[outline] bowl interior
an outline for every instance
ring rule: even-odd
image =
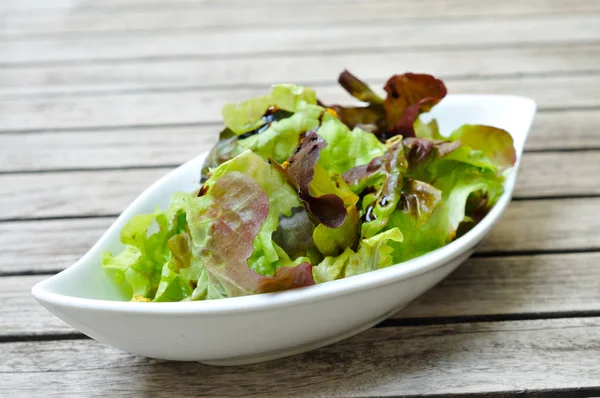
[[[103,300],[123,300],[128,299],[104,271],[101,265],[101,258],[104,251],[119,252],[123,247],[119,239],[120,231],[129,218],[136,214],[153,212],[157,206],[166,207],[173,192],[195,190],[199,185],[200,170],[205,155],[201,155],[184,164],[156,182],[145,191],[126,209],[88,253],[75,264],[66,270],[42,282],[34,287],[32,294],[43,301],[51,296],[66,296],[76,298]],[[522,153],[525,141],[535,113],[535,103],[531,100],[523,97],[487,95],[451,95],[446,98],[428,114],[422,116],[425,121],[436,118],[439,124],[442,134],[448,134],[456,128],[465,123],[476,124],[484,124],[505,129],[512,135],[519,161]],[[511,196],[518,164],[505,183],[506,192],[501,200],[502,206],[506,206]],[[430,258],[432,262],[436,257],[433,251],[418,262],[410,261],[414,269],[422,264],[426,265]],[[344,280],[331,282],[325,285],[340,286],[339,282],[349,284],[349,280],[357,278],[368,278],[366,274]],[[319,289],[320,285],[299,290]],[[502,208],[494,215],[498,218]],[[291,297],[292,293],[283,292]],[[467,239],[467,235],[458,240]]]

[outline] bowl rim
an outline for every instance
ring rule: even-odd
[[[178,316],[184,314],[228,314],[271,309],[299,305],[383,286],[426,273],[475,248],[498,220],[510,202],[522,156],[524,143],[531,128],[537,108],[535,101],[526,97],[507,95],[452,94],[446,97],[444,101],[475,101],[480,103],[485,100],[520,102],[528,109],[529,119],[528,124],[523,126],[523,135],[521,148],[517,148],[517,162],[504,183],[505,191],[490,212],[473,228],[464,235],[444,246],[433,251],[405,262],[351,277],[286,291],[223,299],[183,302],[134,302],[74,297],[46,290],[48,285],[72,271],[84,262],[88,256],[114,226],[128,216],[125,211],[119,216],[88,252],[68,268],[38,283],[31,289],[31,293],[37,301],[45,305],[76,308],[94,311],[104,311],[137,314],[159,314],[165,316]],[[207,154],[204,153],[178,167],[156,181],[134,200],[127,208],[133,207],[165,180],[188,164]]]

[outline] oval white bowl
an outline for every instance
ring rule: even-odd
[[[443,133],[447,133],[463,124],[485,124],[506,129],[513,137],[519,161],[505,183],[505,192],[489,214],[467,234],[446,246],[418,258],[380,270],[336,281],[284,292],[209,301],[174,303],[128,303],[101,267],[102,251],[119,251],[122,247],[119,238],[120,231],[129,218],[136,214],[152,212],[158,205],[164,208],[174,191],[190,191],[198,187],[199,175],[204,155],[191,160],[157,181],[139,196],[119,217],[87,254],[66,270],[34,286],[31,293],[43,306],[75,328],[98,341],[132,353],[155,358],[174,360],[192,360],[215,365],[230,365],[260,362],[294,354],[324,346],[351,336],[371,327],[399,310],[440,281],[472,254],[476,247],[498,220],[510,201],[524,144],[536,111],[535,101],[522,97],[487,95],[450,95],[424,118],[436,117]]]

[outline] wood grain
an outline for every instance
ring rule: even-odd
[[[45,396],[88,395],[91,391],[100,396],[119,394],[135,395],[170,396],[176,391],[196,396],[276,396],[315,397],[350,396],[355,397],[504,392],[507,396],[526,391],[561,389],[588,389],[588,393],[600,392],[597,387],[600,376],[597,360],[600,355],[599,318],[575,318],[550,320],[459,324],[451,325],[372,329],[348,340],[320,350],[268,363],[238,367],[210,367],[196,363],[177,363],[141,358],[108,348],[90,340],[0,344],[0,372],[4,389],[18,395],[37,395],[42,384]]]
[[[99,95],[76,95],[69,97],[48,97],[0,98],[0,114],[3,118],[1,129],[5,131],[79,129],[90,128],[136,126],[145,126],[161,124],[213,123],[221,120],[221,108],[226,101],[239,101],[263,95],[269,88],[254,88],[224,90],[210,89],[206,90],[160,91]],[[495,79],[450,80],[446,81],[450,93],[478,93],[523,95],[535,99],[540,109],[600,107],[600,87],[597,83],[598,77],[595,73],[575,76],[536,77]],[[321,99],[328,103],[353,103],[350,96],[338,86],[316,86]],[[382,82],[371,82],[375,87]]]
[[[405,22],[412,19],[454,18],[487,18],[492,17],[555,14],[599,11],[600,7],[597,3],[586,0],[536,0],[524,2],[517,0],[507,0],[484,7],[476,7],[474,0],[457,0],[451,1],[431,0],[427,1],[394,1],[344,2],[343,6],[329,2],[304,3],[302,12],[290,12],[289,7],[280,7],[258,3],[253,8],[238,4],[234,7],[194,7],[198,4],[189,3],[188,7],[169,7],[160,12],[151,7],[139,8],[126,7],[121,3],[112,5],[120,8],[107,19],[106,14],[83,8],[76,9],[77,12],[66,15],[50,12],[9,15],[2,33],[12,38],[23,37],[74,34],[127,34],[131,32],[149,32],[198,29],[236,29],[260,26],[276,27],[294,25],[313,26],[317,24],[364,23],[376,24],[379,22],[391,20]],[[105,1],[94,5],[103,6],[111,3]],[[52,6],[56,6],[56,2],[52,1]]]
[[[85,130],[65,132],[17,133],[7,133],[0,135],[0,172],[109,168],[149,166],[172,166],[180,164],[192,158],[213,145],[220,127],[219,125],[197,126],[163,126],[142,128],[107,130],[91,132]],[[600,135],[595,131],[600,124],[600,113],[596,110],[583,111],[543,112],[537,115],[526,145],[526,150],[539,150],[600,148]],[[536,167],[560,167],[564,164],[552,161],[546,165],[539,164],[545,159],[543,155],[539,157],[526,155],[523,172],[532,177]],[[581,173],[577,168],[577,157],[575,163],[564,163],[570,179],[574,174],[576,180],[585,185],[585,179],[589,176]],[[565,162],[577,155],[557,155]],[[583,158],[593,159],[596,155],[587,153]],[[552,180],[543,178],[539,181],[552,184]],[[594,189],[593,185],[585,189]],[[534,166],[528,166],[532,161]],[[591,164],[592,169],[597,165]]]
[[[479,253],[514,253],[518,252],[600,250],[600,218],[596,210],[600,207],[600,198],[576,199],[521,201],[513,202],[506,211],[498,224],[479,248]],[[79,259],[97,240],[111,223],[112,218],[100,219],[71,219],[43,220],[0,223],[0,240],[2,247],[0,254],[0,273],[51,272],[67,267]]]
[[[55,272],[71,265],[87,252],[113,222],[114,218],[95,218],[87,219],[47,220],[9,223],[0,223],[0,242],[2,249],[0,253],[0,273],[31,272]]]
[[[191,56],[230,56],[242,54],[318,53],[345,52],[368,48],[373,50],[388,48],[399,49],[429,47],[440,48],[446,46],[476,46],[480,48],[488,46],[509,43],[513,46],[529,43],[563,43],[597,41],[600,37],[597,27],[600,22],[600,15],[591,14],[541,16],[534,18],[496,18],[480,20],[470,18],[454,20],[440,19],[434,24],[428,24],[428,29],[421,29],[423,22],[416,21],[399,24],[394,21],[386,21],[375,24],[351,24],[345,25],[321,24],[309,29],[302,26],[278,26],[276,32],[267,26],[241,31],[222,30],[214,31],[158,33],[150,35],[139,35],[87,37],[42,38],[23,41],[0,41],[0,64],[12,64],[126,59],[139,58],[161,58]],[[410,37],[410,40],[397,40],[401,37]],[[413,34],[417,28],[420,34]]]
[[[308,85],[334,85],[339,73],[347,68],[367,81],[383,81],[393,74],[408,71],[430,73],[444,79],[475,79],[479,77],[496,78],[509,76],[554,75],[580,73],[599,70],[597,60],[600,56],[600,44],[570,44],[499,48],[489,47],[462,50],[442,48],[429,50],[423,49],[402,51],[386,50],[375,52],[367,50],[343,54],[335,53],[327,55],[289,54],[273,58],[247,57],[204,59],[174,59],[164,60],[50,65],[4,68],[0,77],[0,95],[69,95],[75,93],[102,93],[157,89],[187,89],[205,87],[242,87],[250,85],[269,85],[282,82],[291,82]]]
[[[286,1],[285,7],[274,7],[274,1],[253,2],[250,7],[242,1],[228,1],[206,2],[179,0],[171,1],[168,6],[161,2],[151,1],[107,0],[100,2],[78,2],[74,8],[72,0],[55,0],[50,3],[33,0],[5,0],[0,6],[0,10],[10,11],[5,33],[30,32],[53,32],[57,29],[70,31],[75,27],[88,31],[105,31],[114,26],[126,26],[132,29],[141,26],[147,29],[158,30],[173,26],[179,20],[183,27],[211,26],[235,26],[247,24],[251,21],[255,25],[266,24],[313,23],[317,21],[332,23],[386,20],[394,16],[398,19],[433,17],[470,16],[536,15],[550,13],[598,11],[598,5],[587,0],[531,0],[527,2],[508,0],[485,7],[476,7],[477,2],[472,0],[447,0],[397,1],[383,0],[369,1],[368,5],[358,1],[344,1],[341,8],[338,0],[316,1]],[[108,11],[114,11],[110,18],[102,18]],[[289,12],[289,8],[300,9],[304,12]],[[71,9],[69,15],[62,12],[65,7]],[[137,18],[127,18],[130,14]]]
[[[0,219],[23,219],[45,217],[61,217],[107,215],[119,214],[138,195],[153,182],[170,171],[170,167],[145,169],[71,171],[61,171],[44,173],[8,174],[0,175],[0,185],[5,193],[0,198],[0,206],[3,210]],[[563,197],[588,195],[600,195],[600,151],[584,151],[578,152],[544,153],[528,153],[524,155],[514,196],[518,198],[530,198],[550,196],[559,196]],[[102,148],[107,159],[111,159],[121,155],[127,156],[121,152],[131,146],[124,146],[115,152],[106,147]],[[197,153],[203,152],[207,147],[199,147]],[[69,153],[64,153],[63,157],[70,157]],[[54,157],[60,157],[61,153],[56,153]],[[51,191],[50,195],[40,194]],[[83,156],[85,152],[76,156]],[[59,166],[60,159],[56,159]]]
[[[512,316],[541,318],[558,313],[583,313],[600,312],[600,268],[595,266],[600,260],[600,253],[524,256],[485,258],[472,258],[441,283],[391,318],[415,322],[419,319],[426,319],[429,323],[460,317],[474,318],[493,315],[506,318]],[[33,285],[48,277],[44,276],[14,276],[0,278],[0,300],[3,304],[0,308],[0,336],[34,336],[73,333],[73,329],[39,305],[29,293]]]

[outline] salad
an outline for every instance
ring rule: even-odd
[[[398,264],[437,249],[465,233],[484,217],[502,194],[505,175],[517,160],[512,139],[506,131],[484,125],[464,125],[447,136],[440,135],[435,119],[427,123],[419,119],[420,114],[428,111],[447,94],[443,82],[430,75],[410,73],[392,76],[385,85],[386,97],[382,98],[349,72],[345,71],[339,77],[340,86],[364,104],[352,107],[322,103],[311,88],[292,85],[276,85],[266,95],[237,104],[225,104],[222,113],[225,127],[200,172],[201,185],[195,192],[175,192],[168,208],[132,217],[120,232],[124,250],[117,254],[103,253],[103,267],[134,301],[182,301],[216,299],[285,290],[345,278]]]

